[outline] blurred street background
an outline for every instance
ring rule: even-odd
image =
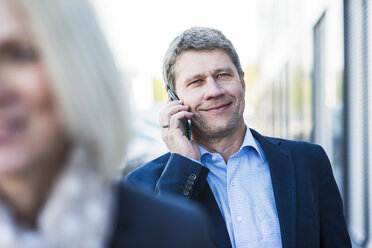
[[[103,29],[116,56],[117,62],[131,89],[132,105],[135,110],[134,117],[134,131],[128,159],[129,167],[124,174],[167,151],[161,139],[158,121],[158,113],[165,103],[167,97],[162,80],[162,62],[163,56],[171,40],[184,30],[193,26],[206,26],[220,29],[233,43],[240,57],[245,74],[246,88],[245,122],[252,128],[266,135],[299,140],[305,140],[322,145],[330,158],[336,179],[343,198],[348,226],[355,247],[372,247],[372,186],[370,178],[372,174],[372,62],[372,2],[368,0],[235,0],[228,1],[214,0],[191,0],[187,1],[167,0],[147,1],[93,0]]]

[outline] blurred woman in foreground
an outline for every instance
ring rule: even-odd
[[[95,21],[93,11],[87,1],[69,0],[0,0],[0,247],[80,247],[206,247],[203,225],[197,212],[192,209],[181,208],[181,204],[160,201],[121,185],[113,185],[112,180],[117,166],[122,160],[126,150],[129,132],[129,104],[121,80],[106,43]]]

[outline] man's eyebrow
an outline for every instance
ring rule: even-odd
[[[214,73],[225,72],[232,73],[235,71],[233,69],[229,67],[224,67],[226,68],[220,68],[215,70]]]
[[[205,77],[205,75],[201,73],[200,74],[196,74],[189,77],[185,79],[185,82],[189,82],[199,78],[201,78]]]
[[[224,68],[220,68],[213,70],[213,74],[219,73],[222,72],[226,72],[230,74],[234,73],[234,72],[233,68],[229,67],[222,67]],[[191,82],[194,80],[201,78],[204,78],[205,76],[205,74],[201,73],[197,74],[196,74],[189,77],[184,80],[184,83]]]

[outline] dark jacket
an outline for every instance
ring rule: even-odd
[[[210,247],[211,241],[207,232],[205,218],[196,207],[185,203],[183,199],[171,198],[160,199],[130,187],[124,183],[118,184],[118,196],[117,215],[115,216],[113,234],[108,247],[113,248],[203,248]]]
[[[264,137],[255,131],[251,130],[253,135],[260,144],[268,161],[280,226],[282,243],[283,248],[292,248],[335,247],[339,248],[351,247],[350,240],[343,213],[343,207],[341,197],[335,181],[330,163],[323,149],[319,146],[305,142],[284,140],[275,138]],[[203,206],[210,218],[211,222],[210,233],[214,240],[216,247],[224,248],[231,247],[229,237],[224,220],[211,190],[206,180],[209,170],[197,163],[180,155],[168,153],[150,162],[131,173],[126,180],[130,183],[161,195],[171,193],[183,196]]]

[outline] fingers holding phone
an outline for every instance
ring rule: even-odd
[[[162,128],[162,137],[166,144],[169,136],[169,133],[172,129],[172,132],[176,134],[176,136],[183,136],[186,134],[180,129],[179,128],[180,122],[178,118],[182,119],[187,118],[191,118],[192,114],[191,112],[188,112],[189,107],[185,105],[184,105],[182,100],[173,101],[169,99],[166,105],[159,115],[159,121],[160,125]]]
[[[169,125],[169,132],[173,132],[178,134],[174,136],[185,136],[189,141],[190,139],[190,133],[189,120],[192,116],[193,115],[192,113],[185,110],[183,110],[171,115]],[[181,132],[181,133],[178,132],[182,131]]]
[[[171,116],[179,112],[186,111],[188,111],[189,107],[185,105],[182,104],[184,103],[180,100],[176,101],[171,101],[169,98],[168,101],[166,105],[163,109],[159,114],[159,123],[163,129],[163,130],[168,131],[169,131]]]
[[[162,137],[170,152],[173,153],[177,153],[194,159],[199,160],[199,150],[196,144],[190,141],[192,137],[191,132],[191,124],[189,119],[193,116],[193,113],[189,112],[189,107],[183,104],[183,100],[178,100],[178,98],[174,98],[175,100],[169,99],[166,105],[159,115],[159,122],[162,128]],[[171,93],[169,97],[172,97]]]
[[[191,121],[190,119],[191,117],[184,116],[182,119],[179,119],[179,123],[178,126],[186,137],[191,141],[192,136],[191,131]],[[179,99],[177,95],[170,89],[168,89],[168,93],[170,97],[171,101],[179,101]]]

